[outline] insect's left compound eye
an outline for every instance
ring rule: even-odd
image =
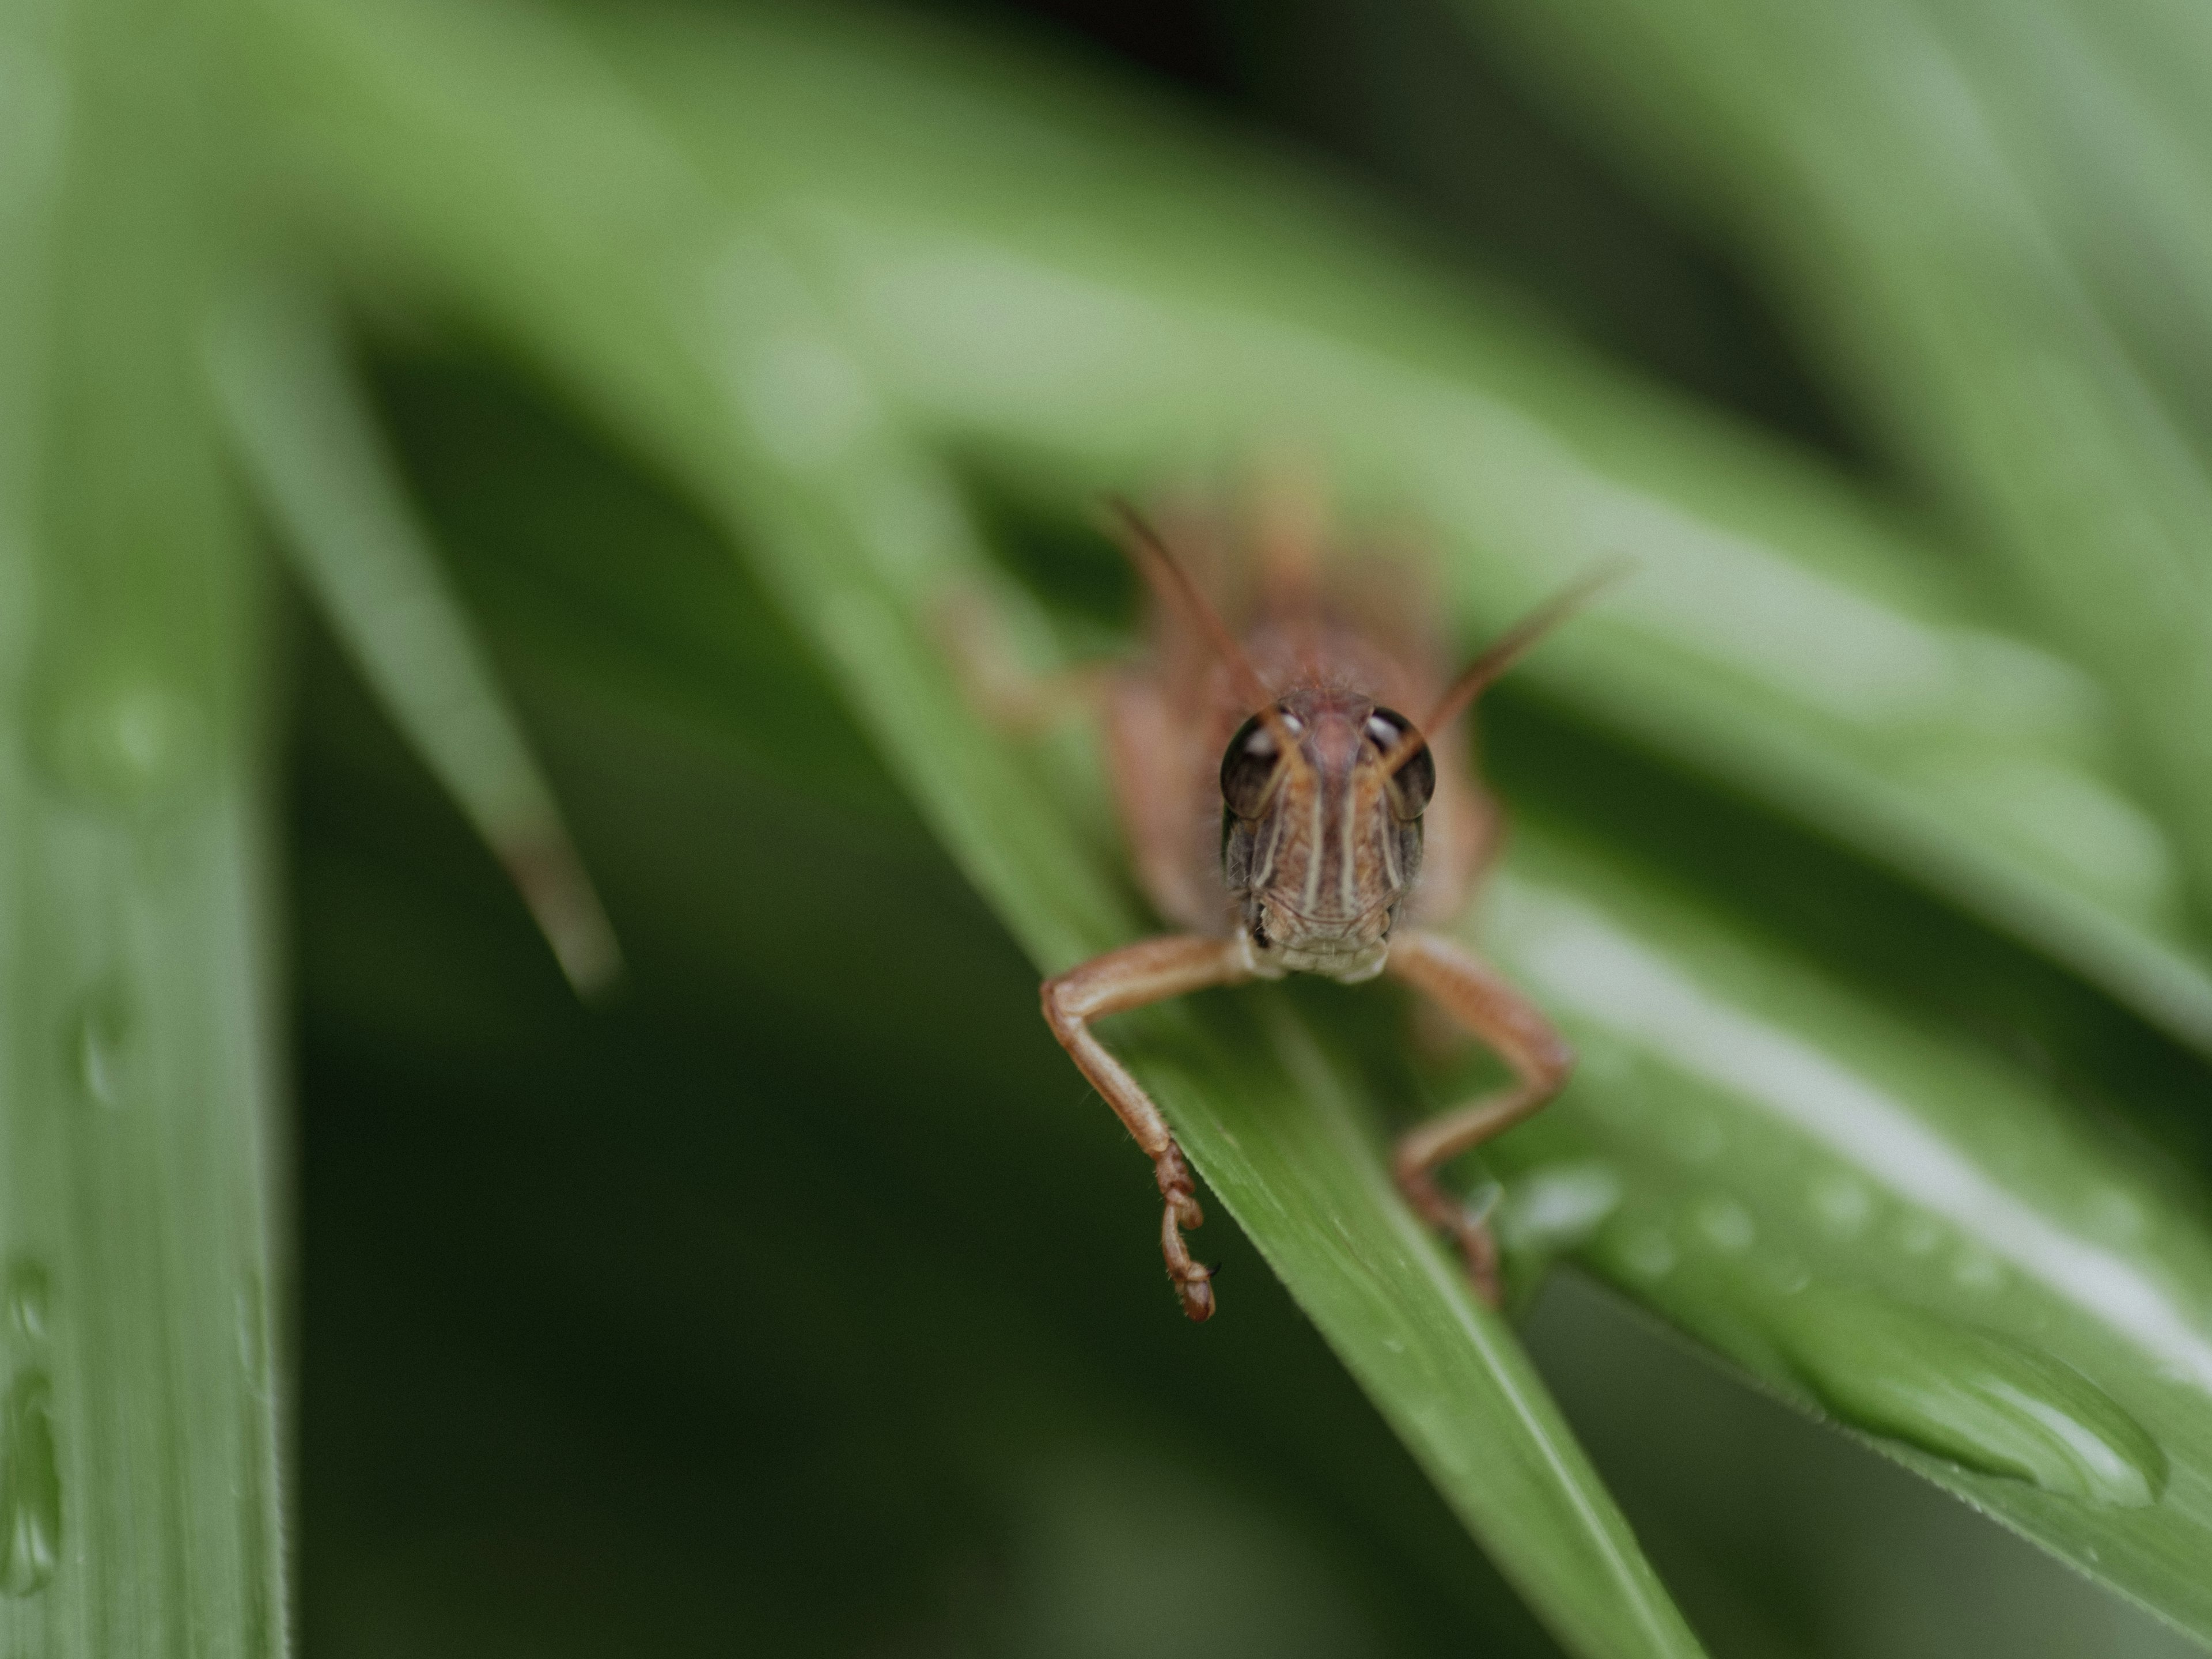
[[[1273,784],[1281,759],[1275,734],[1257,714],[1240,726],[1224,752],[1219,775],[1223,799],[1234,816],[1249,821],[1259,818]]]
[[[1420,818],[1433,796],[1436,784],[1435,762],[1428,746],[1424,741],[1398,768],[1389,782],[1394,814],[1403,823]],[[1379,706],[1372,711],[1366,724],[1366,737],[1380,754],[1389,755],[1414,728],[1412,722],[1395,711]]]

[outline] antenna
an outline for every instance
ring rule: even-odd
[[[1384,759],[1386,774],[1394,774],[1410,760],[1421,746],[1441,732],[1482,693],[1548,634],[1609,586],[1629,574],[1634,562],[1622,558],[1601,566],[1543,602],[1477,655],[1449,687],[1421,726],[1404,736]]]
[[[1305,763],[1295,738],[1277,707],[1274,696],[1266,686],[1222,618],[1174,557],[1162,537],[1125,498],[1109,496],[1106,503],[1127,533],[1127,539],[1157,590],[1173,594],[1195,621],[1237,682],[1239,689],[1275,740],[1284,763],[1303,769]]]

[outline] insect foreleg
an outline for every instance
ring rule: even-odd
[[[1428,1121],[1400,1137],[1393,1167],[1399,1188],[1423,1218],[1450,1236],[1462,1254],[1470,1279],[1485,1302],[1495,1309],[1501,1301],[1497,1247],[1486,1221],[1471,1215],[1437,1184],[1436,1169],[1532,1115],[1564,1087],[1574,1064],[1573,1052],[1539,1010],[1476,954],[1440,934],[1413,930],[1392,941],[1388,971],[1426,994],[1499,1055],[1515,1073],[1515,1082]]]
[[[1203,1224],[1189,1170],[1164,1118],[1135,1079],[1091,1031],[1091,1021],[1248,976],[1240,942],[1195,935],[1178,935],[1148,940],[1111,951],[1044,982],[1042,990],[1044,1014],[1054,1034],[1153,1162],[1164,1206],[1161,1241],[1169,1273],[1189,1318],[1203,1322],[1215,1310],[1210,1270],[1192,1260],[1182,1234]]]

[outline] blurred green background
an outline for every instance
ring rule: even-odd
[[[622,0],[0,0],[0,1650],[10,1654],[1135,1656],[2173,1656],[2212,1644],[2212,155],[2203,18],[2150,0],[1504,0],[648,5]],[[1150,1172],[1036,1018],[1037,978],[1146,930],[1086,736],[997,732],[964,698],[935,621],[950,595],[985,596],[1033,670],[1129,653],[1138,586],[1095,523],[1100,494],[1206,495],[1233,516],[1288,469],[1328,503],[1346,542],[1419,549],[1453,640],[1469,650],[1561,582],[1625,555],[1635,574],[1485,702],[1474,743],[1515,825],[1493,890],[1462,927],[1562,1020],[1585,1063],[1559,1106],[1459,1171],[1507,1244],[1510,1320],[1476,1309],[1381,1176],[1386,1133],[1486,1076],[1383,987],[1242,990],[1115,1030],[1205,1176],[1224,1315],[1194,1330],[1159,1281]]]
[[[932,845],[761,595],[733,584],[716,534],[513,378],[474,358],[392,348],[380,359],[380,401],[622,928],[629,976],[605,1006],[579,1006],[500,872],[313,625],[300,629],[295,787],[302,1118],[301,1641],[333,1652],[1169,1656],[1554,1652],[1243,1239],[1212,1224],[1228,1313],[1194,1332],[1159,1288],[1144,1165],[1034,1016],[1034,975]],[[1711,1651],[1726,1654],[2167,1654],[2189,1646],[1942,1494],[1746,1389],[1565,1268],[1522,1327],[1548,1381]],[[1754,902],[1882,977],[1881,943],[1946,924],[1741,805],[1650,767],[1505,693],[1485,726],[1492,770],[1520,794],[1671,819],[1682,868],[1717,830],[1757,840],[1778,866]],[[1785,890],[1808,867],[1829,878],[1824,898]],[[2042,977],[2014,961],[1987,969],[1997,986]],[[2088,998],[2043,988],[2090,1026]],[[1741,867],[1700,872],[1741,897]]]

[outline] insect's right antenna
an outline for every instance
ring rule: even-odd
[[[1173,595],[1196,622],[1238,683],[1238,688],[1276,742],[1278,751],[1286,763],[1303,769],[1305,763],[1296,740],[1276,705],[1276,702],[1221,617],[1172,555],[1162,537],[1125,498],[1109,495],[1106,502],[1125,532],[1127,543],[1156,589]]]
[[[1632,562],[1623,559],[1600,567],[1546,600],[1486,647],[1455,680],[1420,727],[1408,732],[1384,758],[1385,771],[1395,774],[1427,741],[1437,738],[1462,712],[1542,638],[1604,590],[1632,573]]]

